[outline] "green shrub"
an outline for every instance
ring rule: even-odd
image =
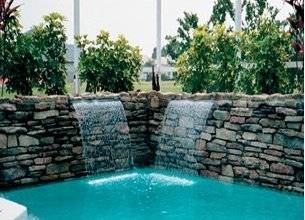
[[[120,35],[117,41],[113,41],[109,39],[109,33],[102,30],[95,41],[89,41],[86,36],[77,36],[76,38],[78,46],[81,50],[78,68],[80,72],[80,80],[87,83],[86,91],[89,92],[108,91],[112,92],[131,91],[133,90],[133,83],[138,80],[138,75],[141,69],[142,59],[139,47],[132,48],[124,36]]]
[[[206,25],[198,27],[194,34],[194,38],[191,44],[191,48],[185,53],[179,57],[176,67],[178,68],[178,79],[183,86],[184,91],[193,93],[200,92],[216,92],[214,91],[230,92],[234,90],[239,61],[236,57],[237,49],[236,44],[237,44],[235,35],[231,32],[226,30],[225,26],[221,25],[217,25],[211,32]]]
[[[242,39],[242,49],[244,56],[243,63],[244,61],[244,69],[241,78],[243,79],[241,84],[242,92],[249,94],[257,94],[264,93],[268,94],[277,93],[291,93],[293,89],[294,85],[290,85],[289,75],[288,74],[285,63],[288,59],[287,47],[289,40],[289,33],[282,30],[274,23],[268,19],[261,17],[258,21],[256,28],[243,36]]]

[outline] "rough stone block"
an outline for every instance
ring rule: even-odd
[[[204,140],[211,141],[212,137],[211,134],[206,133],[202,132],[200,135],[200,138]]]
[[[262,126],[257,124],[243,124],[242,126],[241,124],[241,129],[246,131],[255,132],[262,131]]]
[[[218,180],[223,182],[234,183],[234,178],[220,175],[218,178]]]
[[[61,163],[59,164],[51,164],[47,165],[46,169],[46,173],[47,175],[51,175],[60,173],[64,173],[69,171],[69,163]]]
[[[285,122],[303,122],[304,120],[304,116],[286,116],[285,118]]]
[[[245,117],[241,117],[231,116],[230,121],[232,123],[240,124],[244,124],[246,120]]]
[[[224,128],[226,128],[230,130],[234,130],[237,131],[241,130],[241,126],[238,124],[231,123],[229,122],[225,122],[224,124]]]
[[[4,134],[0,134],[0,149],[6,149],[8,146],[8,139],[6,135]]]
[[[32,146],[39,145],[39,140],[33,137],[26,135],[23,135],[19,136],[19,142],[20,146],[27,147]]]
[[[236,141],[236,133],[237,132],[233,131],[227,129],[221,128],[223,129],[216,129],[216,137],[223,140],[226,140],[234,142]]]
[[[10,181],[14,180],[19,179],[26,176],[26,170],[24,168],[18,167],[13,167],[15,168],[4,169],[0,171],[1,176],[3,177],[4,181]]]
[[[293,149],[297,149],[304,150],[304,139],[296,137],[288,137],[282,134],[275,134],[274,137],[273,143],[277,145],[279,145]]]
[[[234,177],[233,169],[231,165],[222,165],[221,173],[223,176]]]
[[[251,117],[252,115],[252,109],[246,108],[235,108],[231,109],[231,115],[245,117]]]
[[[258,141],[269,144],[272,144],[273,142],[273,135],[271,134],[258,133],[257,135]]]
[[[257,134],[256,133],[248,132],[244,132],[242,136],[243,139],[248,140],[257,140]]]
[[[46,119],[52,117],[59,116],[59,111],[57,110],[47,110],[49,111],[34,112],[34,120],[39,120]]]
[[[282,174],[286,174],[293,175],[294,174],[294,170],[293,167],[286,165],[282,163],[272,163],[270,167],[270,171],[276,173]]]
[[[230,118],[230,113],[226,111],[215,110],[213,113],[213,117],[218,120],[224,121],[228,121]]]
[[[213,152],[226,153],[227,151],[226,147],[224,146],[209,142],[207,144],[207,150],[211,152]]]

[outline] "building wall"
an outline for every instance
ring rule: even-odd
[[[224,181],[269,187],[281,190],[303,193],[304,189],[303,177],[304,173],[304,106],[303,95],[293,95],[251,96],[227,94],[166,94],[155,92],[141,93],[125,93],[115,94],[105,93],[76,97],[71,99],[66,96],[54,96],[42,98],[34,97],[20,97],[16,99],[0,98],[0,189],[6,189],[26,185],[68,179],[86,175],[81,139],[77,121],[71,101],[79,99],[117,99],[122,101],[126,114],[129,126],[133,156],[137,164],[153,166],[164,169],[178,169],[183,171]],[[214,100],[215,102],[208,117],[207,126],[203,128],[198,139],[188,152],[172,151],[160,147],[159,143],[161,136],[162,122],[166,108],[170,100],[178,99],[205,100]],[[174,158],[175,163],[154,160],[161,158]],[[182,137],[184,134],[176,133]]]

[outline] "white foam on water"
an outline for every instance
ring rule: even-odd
[[[149,174],[150,177],[159,182],[165,183],[167,185],[174,185],[189,186],[194,184],[195,183],[194,181],[183,178],[176,177],[172,176],[168,176],[156,173],[153,173]]]
[[[132,174],[127,174],[111,177],[105,178],[94,180],[89,181],[88,183],[91,185],[101,185],[113,182],[116,182],[131,178],[137,177],[140,174],[134,173]]]

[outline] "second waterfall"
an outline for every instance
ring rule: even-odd
[[[182,171],[197,174],[203,165],[200,163],[202,155],[204,157],[205,143],[205,137],[204,128],[206,125],[206,121],[211,108],[214,102],[212,101],[203,101],[181,100],[173,100],[168,104],[163,121],[161,133],[161,139],[156,151],[155,166],[161,168],[165,168],[171,170]]]

